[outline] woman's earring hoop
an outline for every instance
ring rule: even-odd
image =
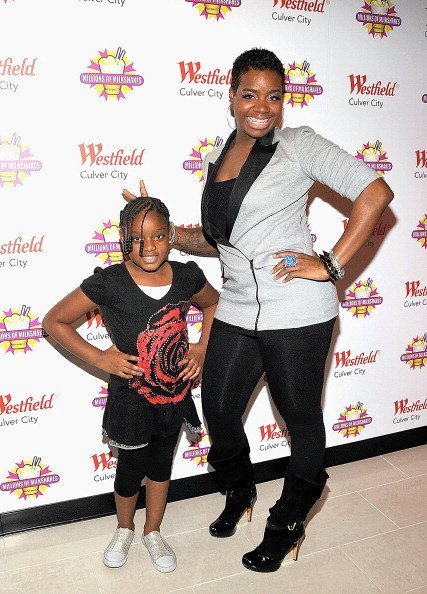
[[[235,120],[231,113],[231,106],[229,103],[227,110],[227,123],[230,129],[234,129],[236,126]],[[233,118],[234,122],[232,126],[232,124],[230,124],[230,117]]]

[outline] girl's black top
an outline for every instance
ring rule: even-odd
[[[173,276],[170,290],[160,299],[154,299],[143,292],[132,278],[125,264],[113,265],[105,269],[97,268],[94,274],[82,282],[81,289],[90,300],[99,305],[114,343],[121,352],[138,356],[138,366],[143,370],[142,375],[129,380],[110,374],[108,396],[103,421],[103,433],[108,436],[112,445],[127,448],[140,447],[148,443],[151,435],[171,435],[179,429],[183,421],[194,430],[200,428],[200,422],[190,390],[192,380],[177,379],[182,369],[177,365],[185,356],[188,350],[188,334],[186,316],[192,297],[204,288],[206,281],[205,275],[195,262],[181,263],[170,260]]]

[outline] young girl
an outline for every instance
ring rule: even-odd
[[[118,461],[114,486],[118,521],[118,527],[104,554],[104,563],[109,567],[120,567],[125,563],[134,534],[134,514],[141,481],[146,475],[146,520],[142,539],[157,570],[164,572],[174,571],[176,564],[175,554],[159,533],[164,511],[174,452],[182,422],[194,433],[200,431],[200,423],[190,392],[191,383],[201,372],[211,325],[219,293],[208,283],[200,268],[193,262],[181,263],[167,260],[174,233],[167,208],[159,199],[144,197],[132,201],[121,211],[120,224],[123,251],[127,262],[97,271],[51,309],[43,320],[43,326],[52,337],[70,352],[92,365],[110,373],[108,396],[103,422],[103,434],[108,436],[110,445],[118,447]],[[114,338],[114,345],[103,351],[86,342],[72,326],[77,319],[96,306],[100,307]],[[191,303],[203,311],[203,327],[199,343],[188,346],[186,314]]]

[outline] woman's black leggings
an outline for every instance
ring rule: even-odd
[[[161,482],[169,480],[170,478],[175,447],[179,436],[179,430],[172,435],[165,437],[153,435],[148,444],[144,447],[130,450],[118,448],[118,459],[114,487],[115,491],[119,496],[126,497],[130,497],[139,492],[141,482],[146,475],[150,480]]]
[[[316,479],[323,462],[325,447],[325,432],[321,403],[325,364],[332,336],[335,318],[326,322],[299,328],[258,332],[257,336],[249,336],[237,333],[214,319],[204,365],[202,387],[202,405],[212,443],[210,456],[213,461],[229,458],[238,453],[247,441],[241,420],[251,395],[264,371],[274,404],[285,422],[291,438],[291,468],[295,474],[312,481]]]

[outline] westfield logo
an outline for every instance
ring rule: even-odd
[[[396,89],[398,84],[397,82],[390,82],[383,84],[381,80],[374,83],[367,84],[367,75],[352,75],[354,74],[348,76],[350,83],[350,93],[369,95],[388,96],[395,96]]]

